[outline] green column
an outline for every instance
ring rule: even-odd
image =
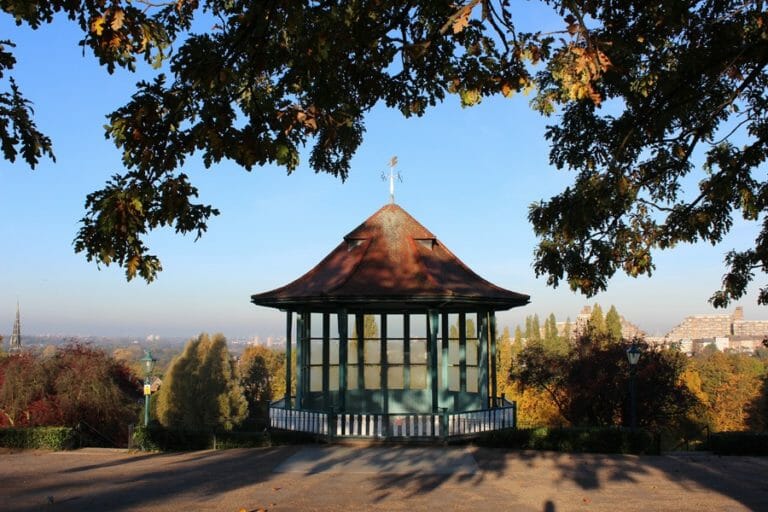
[[[478,312],[479,328],[479,338],[478,342],[479,348],[479,390],[481,399],[487,408],[489,402],[488,391],[489,369],[488,344],[488,316],[486,312]]]
[[[292,362],[292,312],[288,311],[286,314],[286,362],[285,385],[285,402],[288,409],[292,408],[291,398],[292,399],[291,391],[292,369],[291,360]]]
[[[442,382],[441,391],[441,407],[448,407],[449,376],[448,372],[449,366],[449,322],[448,313],[444,312],[442,314],[442,340],[440,368]]]
[[[389,414],[389,401],[388,378],[388,365],[387,342],[387,315],[383,313],[380,317],[380,365],[381,377],[380,375],[382,402],[381,406],[383,414]]]
[[[403,356],[404,358],[404,373],[403,388],[407,390],[410,389],[411,374],[410,363],[410,315],[406,312],[403,316],[403,348],[404,352]]]
[[[437,359],[437,354],[438,348],[437,339],[439,312],[435,310],[429,310],[427,317],[427,343],[428,359],[427,386],[431,391],[431,395],[432,413],[438,412],[439,405],[438,398]]]
[[[459,332],[459,346],[460,368],[460,392],[463,394],[467,392],[467,351],[466,344],[467,340],[466,335],[466,314],[462,312],[459,315],[459,324],[458,328]]]
[[[358,390],[362,391],[362,396],[364,396],[365,384],[364,375],[365,371],[364,358],[364,315],[357,313],[356,318],[357,352],[358,376]]]
[[[311,313],[304,313],[304,330],[302,338],[303,340],[303,348],[302,350],[304,362],[303,385],[303,394],[305,402],[305,408],[315,408],[314,401],[310,391],[310,386],[312,375],[312,370],[311,363],[312,359],[311,350]],[[309,398],[310,403],[306,404]]]
[[[491,389],[490,399],[492,407],[495,407],[497,394],[497,351],[496,328],[496,321],[495,312],[492,311],[488,313],[489,319],[490,357]]]
[[[337,313],[338,317],[339,351],[339,412],[346,412],[346,399],[348,383],[347,381],[348,377],[347,371],[348,357],[348,315],[346,310],[341,310]]]
[[[296,321],[297,322],[296,329],[297,340],[296,347],[297,356],[296,377],[296,408],[301,409],[303,405],[305,368],[304,367],[304,349],[303,345],[304,341],[304,323],[305,317],[304,313],[298,313]]]
[[[330,372],[330,313],[323,313],[322,318],[323,325],[322,326],[322,381],[323,403],[323,410],[329,411],[331,407],[330,392],[329,388]]]

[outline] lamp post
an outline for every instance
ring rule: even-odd
[[[145,379],[144,382],[145,409],[144,420],[144,427],[148,426],[149,420],[150,401],[151,389],[151,384],[150,380],[157,360],[153,358],[150,351],[146,351],[144,357],[140,359],[144,372]]]
[[[630,370],[630,409],[631,429],[634,431],[637,427],[637,411],[636,388],[636,369],[642,350],[636,342],[633,342],[626,352]]]

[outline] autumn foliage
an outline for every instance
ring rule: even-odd
[[[135,423],[138,416],[140,395],[138,379],[124,364],[113,359],[102,350],[86,345],[74,343],[60,348],[51,353],[47,351],[40,354],[25,352],[0,358],[0,427],[62,426],[81,427],[86,431],[119,444],[127,437],[128,424]]]

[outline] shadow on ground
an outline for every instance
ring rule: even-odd
[[[768,457],[722,457],[699,453],[646,456],[575,454],[463,447],[356,447],[305,445],[284,447],[162,454],[23,452],[2,454],[0,500],[3,511],[16,512],[47,510],[259,510],[361,510],[462,510],[462,503],[473,504],[471,508],[558,511],[589,505],[591,510],[643,510],[651,502],[659,510],[696,510],[701,502],[705,509],[768,510]]]

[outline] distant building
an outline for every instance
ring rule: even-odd
[[[762,345],[762,340],[768,337],[768,320],[744,320],[743,307],[737,307],[732,314],[706,315],[694,315],[686,317],[681,323],[663,337],[663,346],[680,346],[681,351],[690,354],[697,352],[709,344],[713,344],[720,350],[731,350],[739,352],[752,352]]]
[[[587,325],[592,314],[592,306],[586,305],[577,316],[571,327],[571,333],[564,333],[565,324],[558,323],[558,332],[562,335],[568,335],[570,339],[575,339],[586,333]],[[644,338],[646,333],[637,326],[630,322],[620,315],[620,319],[622,328],[622,338],[629,340],[636,338]]]
[[[9,342],[9,352],[13,353],[21,351],[21,344],[20,321],[20,313],[18,301],[17,302],[17,308],[15,320],[12,333]]]

